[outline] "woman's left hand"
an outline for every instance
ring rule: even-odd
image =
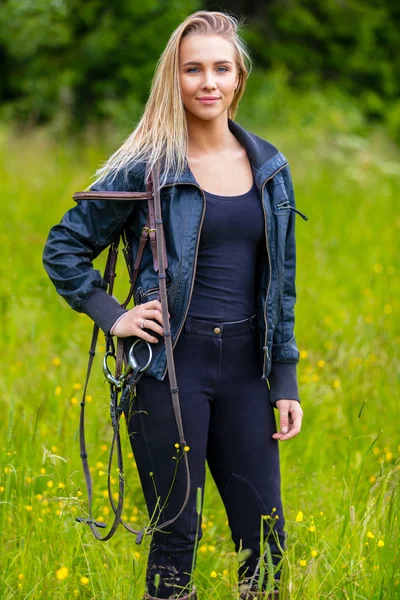
[[[281,431],[274,433],[272,437],[281,441],[284,441],[295,436],[300,432],[302,423],[303,411],[298,400],[282,399],[275,402],[280,414],[280,425]]]

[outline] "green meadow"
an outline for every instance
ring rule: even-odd
[[[353,105],[311,94],[295,113],[283,106],[277,119],[270,119],[274,105],[255,112],[251,99],[238,122],[277,145],[290,161],[298,209],[309,217],[307,222],[297,215],[297,293],[295,333],[301,355],[298,371],[303,419],[301,434],[280,444],[283,501],[288,534],[282,581],[291,599],[397,600],[400,596],[400,453],[399,416],[400,276],[399,149],[377,128],[366,128]],[[79,452],[79,413],[92,327],[89,317],[73,311],[55,290],[42,265],[42,251],[49,230],[73,204],[72,194],[87,187],[96,168],[126,138],[109,127],[99,130],[90,127],[79,139],[62,137],[56,126],[24,132],[4,125],[0,128],[1,164],[1,257],[0,320],[1,325],[0,518],[0,599],[40,599],[83,598],[139,600],[143,597],[149,536],[139,545],[121,525],[110,542],[96,542],[89,528],[74,519],[87,513],[87,494]],[[194,579],[201,599],[238,599],[236,568],[241,556],[235,553],[222,501],[208,470],[201,539]],[[107,472],[112,430],[109,414],[109,393],[100,368],[105,340],[101,333],[88,392],[86,411],[87,445],[94,483],[93,516],[111,525],[113,514],[107,495]],[[122,419],[121,432],[127,485],[123,518],[136,529],[149,522],[133,456]],[[124,261],[120,254],[115,293],[123,302],[128,283]],[[113,492],[117,500],[117,464],[114,456]],[[105,260],[104,252],[93,265],[102,271]],[[277,516],[273,513],[259,523],[265,528]]]

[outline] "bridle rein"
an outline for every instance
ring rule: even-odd
[[[136,543],[140,544],[144,535],[164,529],[178,518],[185,508],[190,496],[190,473],[182,422],[173,354],[166,285],[166,270],[168,263],[162,217],[159,186],[159,167],[157,163],[152,169],[146,185],[146,192],[104,191],[94,191],[76,192],[72,198],[77,202],[84,200],[103,200],[112,201],[131,200],[135,201],[148,200],[148,214],[146,223],[142,230],[138,251],[132,268],[131,248],[127,239],[125,229],[114,238],[109,247],[109,251],[103,277],[107,284],[107,292],[112,296],[114,283],[119,242],[122,236],[124,245],[123,251],[130,279],[130,288],[127,298],[121,305],[125,309],[132,297],[145,245],[149,238],[153,257],[154,270],[158,273],[159,289],[159,299],[161,303],[168,373],[174,413],[179,435],[179,448],[185,464],[187,480],[186,494],[182,507],[175,517],[166,521],[160,525],[150,527],[150,523],[139,530],[134,529],[124,522],[122,518],[125,484],[119,425],[121,414],[134,395],[137,383],[151,362],[152,352],[151,344],[140,337],[132,344],[128,357],[124,351],[124,343],[122,338],[117,338],[117,352],[115,348],[113,338],[108,332],[106,336],[106,353],[103,360],[103,372],[110,385],[110,413],[112,426],[114,431],[108,465],[108,494],[115,516],[114,521],[109,532],[103,538],[95,528],[105,528],[107,524],[93,519],[92,512],[92,479],[89,467],[84,428],[85,400],[99,332],[99,325],[94,324],[80,412],[80,452],[88,494],[89,518],[77,517],[76,521],[88,524],[96,538],[101,541],[108,541],[115,532],[120,522],[130,532],[136,535]],[[114,445],[117,444],[119,484],[119,494],[117,507],[114,502],[111,489],[111,473]],[[134,350],[139,343],[146,344],[149,352],[149,359],[145,365],[140,366],[135,359]],[[111,374],[107,362],[109,356],[115,359],[115,375]]]

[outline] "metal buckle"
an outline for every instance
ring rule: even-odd
[[[119,390],[121,390],[128,375],[133,371],[133,375],[136,379],[137,374],[146,370],[150,364],[152,357],[152,349],[150,343],[142,339],[137,339],[132,345],[129,351],[128,360],[128,364],[125,370],[118,379],[111,373],[107,363],[108,356],[112,356],[115,360],[116,358],[113,351],[108,351],[103,358],[103,373],[107,381]],[[149,358],[146,364],[142,367],[138,364],[134,355],[134,349],[138,343],[144,343],[147,345],[149,352]]]

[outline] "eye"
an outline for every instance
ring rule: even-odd
[[[226,67],[218,67],[218,70],[223,69],[223,73],[224,72],[228,71],[228,68]]]
[[[197,69],[196,67],[191,67],[187,69],[186,72],[188,73],[193,71]]]

